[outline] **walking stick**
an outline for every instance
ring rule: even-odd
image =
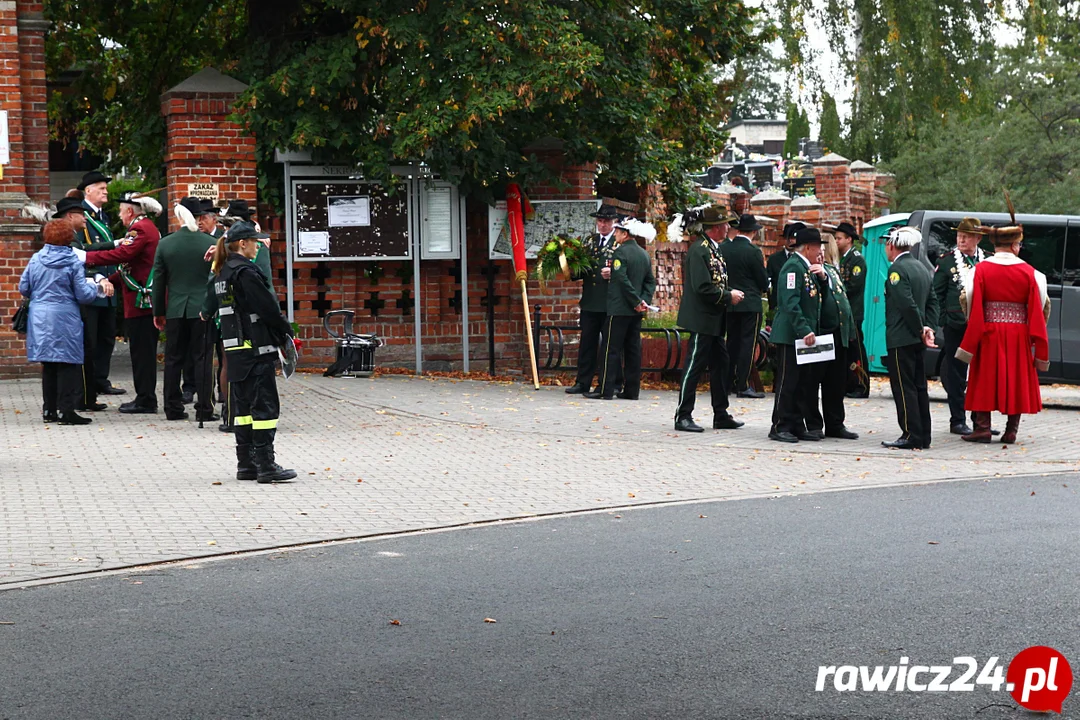
[[[521,289],[527,336],[527,341],[529,352],[534,389],[539,390],[538,372],[531,319],[526,284],[526,278],[519,275]]]

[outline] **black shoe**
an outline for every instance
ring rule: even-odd
[[[859,435],[856,433],[849,430],[845,427],[838,428],[840,429],[830,430],[825,432],[825,437],[831,438],[851,440],[858,439]]]
[[[236,480],[256,480],[258,476],[258,470],[252,454],[252,446],[249,444],[236,445],[237,467]]]
[[[110,384],[103,388],[98,390],[98,395],[120,395],[126,393],[126,389],[114,387]]]
[[[617,394],[622,392],[624,388],[623,384],[619,383],[621,384],[615,384],[614,387],[614,393]]]
[[[615,397],[626,400],[631,400],[635,401],[639,399],[637,396],[632,397],[628,395],[624,392],[617,392]]]
[[[565,394],[584,394],[589,392],[589,388],[578,384],[575,384],[565,389]]]
[[[76,411],[90,412],[94,412],[106,410],[108,406],[104,403],[95,402],[91,405],[80,404],[76,406]]]
[[[225,433],[233,433],[234,431],[232,427],[227,424],[223,423],[219,425],[219,431]]]
[[[192,391],[184,391],[182,394],[182,402],[185,406],[194,403],[194,397],[195,393]]]
[[[737,397],[742,398],[746,398],[759,399],[765,397],[765,393],[757,391],[751,388],[746,389],[737,393]]]
[[[44,423],[46,424],[59,422],[59,415],[55,410],[50,412],[44,412],[42,418]]]
[[[190,415],[186,412],[176,413],[170,413],[166,412],[166,419],[170,421],[175,421],[188,420]]]
[[[997,430],[991,429],[991,436],[997,436],[1001,434],[1001,431]]]
[[[598,391],[594,391],[592,392],[584,393],[583,397],[590,399],[595,399],[612,400],[614,397],[614,395],[605,395]]]
[[[215,422],[220,420],[220,416],[212,413],[207,415],[196,413],[196,421],[201,422]]]
[[[806,430],[801,432],[795,433],[796,437],[801,441],[818,441],[823,440],[825,436],[824,432],[817,430]]]
[[[78,415],[73,411],[62,413],[58,421],[60,425],[85,425],[94,422],[91,418],[82,417]]]
[[[902,449],[909,450],[924,449],[922,444],[913,441],[909,439],[899,438],[898,440],[890,442],[884,440],[881,444],[885,447],[895,449]]]
[[[683,418],[675,421],[674,429],[678,431],[692,432],[699,433],[704,432],[704,428],[695,423],[692,418]]]
[[[788,443],[798,443],[800,439],[788,431],[770,431],[768,436],[770,440]]]
[[[958,424],[954,424],[950,426],[950,433],[964,436],[969,435],[973,432],[972,428],[963,422]]]
[[[156,406],[149,406],[139,405],[136,400],[121,404],[119,408],[119,412],[125,414],[156,414],[158,410]]]
[[[283,468],[275,462],[275,456],[273,444],[255,448],[253,453],[257,471],[257,482],[263,484],[288,482],[297,477],[296,470]]]
[[[845,393],[845,398],[856,399],[866,399],[870,396],[868,392],[860,391],[853,391]]]
[[[737,429],[744,426],[744,422],[735,419],[729,415],[724,416],[714,416],[713,425],[713,429]]]

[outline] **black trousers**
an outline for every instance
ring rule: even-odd
[[[42,370],[43,414],[58,413],[62,414],[74,411],[82,396],[81,377],[81,365],[68,363],[44,362]]]
[[[632,316],[617,315],[608,317],[605,327],[603,351],[604,363],[601,369],[598,392],[607,397],[613,397],[620,377],[619,367],[621,354],[623,365],[623,395],[628,398],[637,399],[640,393],[641,365],[642,358],[640,333],[642,317],[639,313]]]
[[[117,307],[103,307],[87,306],[94,318],[93,361],[93,376],[96,391],[100,392],[111,385],[109,379],[112,354],[114,350],[117,326]]]
[[[756,339],[760,327],[761,313],[727,312],[727,351],[731,366],[731,372],[727,379],[726,391],[742,392],[748,388]]]
[[[233,419],[233,429],[237,445],[251,444],[256,448],[273,445],[279,416],[280,408],[275,376],[276,372],[273,360],[261,360],[255,363],[243,380],[229,383],[230,405],[235,415]]]
[[[158,408],[156,392],[157,370],[157,350],[159,333],[153,323],[153,315],[125,318],[125,323],[128,336],[130,357],[132,362],[133,380],[136,395],[135,402],[139,407]]]
[[[182,377],[181,388],[183,393],[195,393],[197,388],[196,375],[195,358],[189,355],[182,369]]]
[[[807,406],[808,386],[807,377],[811,372],[805,369],[810,366],[801,366],[797,364],[794,345],[776,345],[777,352],[776,361],[776,377],[774,381],[774,404],[770,432],[788,432],[796,436],[805,429],[804,418]],[[815,386],[813,391],[816,405],[816,397],[817,391]]]
[[[931,442],[931,419],[925,368],[925,346],[921,343],[890,349],[884,361],[889,371],[890,385],[896,406],[898,422],[901,430],[901,437],[928,448]]]
[[[868,396],[869,392],[868,359],[863,335],[861,319],[856,319],[856,336],[849,347],[847,364],[849,368],[852,362],[858,361],[862,372],[854,370],[848,370],[847,392]]]
[[[114,308],[89,305],[80,308],[83,321],[84,359],[82,367],[82,396],[78,405],[89,407],[96,403],[100,385],[98,379],[101,374],[99,367],[102,352],[100,348],[102,335],[108,333],[111,319],[112,333],[115,329]],[[111,357],[112,345],[109,345],[109,354]]]
[[[722,337],[699,333],[690,333],[687,357],[684,363],[679,396],[679,403],[676,410],[675,421],[692,418],[696,402],[696,392],[701,375],[707,366],[709,368],[710,392],[714,418],[728,416],[729,401],[725,385],[729,370],[729,361],[728,350]]]
[[[805,426],[807,430],[831,432],[844,428],[846,416],[844,400],[847,389],[849,356],[856,351],[853,345],[848,348],[837,345],[835,349],[836,358],[831,361],[801,366],[800,384],[807,389],[802,398]],[[822,335],[832,332],[836,337],[837,331],[822,331]],[[818,403],[820,389],[820,412]]]
[[[602,366],[605,358],[599,350],[606,346],[602,339],[606,328],[606,313],[581,310],[580,315],[581,336],[578,354],[576,384],[587,389],[591,388],[594,377]],[[621,361],[616,367],[615,380],[615,385],[620,387],[623,383],[623,369]]]
[[[943,328],[943,335],[941,347],[941,381],[947,395],[950,412],[950,426],[960,425],[965,422],[965,411],[964,406],[967,387],[967,378],[968,364],[955,358],[955,354],[962,341],[966,328],[955,328],[947,326]]]
[[[172,318],[166,320],[166,338],[164,380],[164,401],[166,415],[177,415],[184,411],[181,388],[181,376],[183,364],[189,354],[193,355],[196,368],[203,370],[195,375],[197,397],[195,408],[197,417],[210,417],[213,408],[211,393],[210,370],[206,362],[209,357],[205,322],[197,318]]]

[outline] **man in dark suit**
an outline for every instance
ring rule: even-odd
[[[199,200],[203,212],[195,218],[200,232],[207,234],[216,240],[224,234],[225,229],[218,221],[221,213],[212,200],[204,198]],[[193,403],[197,385],[197,377],[198,371],[196,367],[194,354],[188,354],[182,369],[182,391],[183,403],[187,405]]]
[[[725,385],[728,374],[729,360],[724,338],[728,307],[743,301],[744,292],[730,287],[729,278],[720,247],[726,236],[729,223],[737,218],[720,206],[714,205],[704,209],[696,224],[689,228],[694,236],[689,244],[683,267],[683,289],[677,321],[679,327],[690,331],[688,350],[684,364],[674,424],[675,430],[689,432],[704,432],[704,428],[694,423],[693,416],[699,379],[706,366],[710,372],[710,393],[714,416],[713,429],[736,429],[745,423],[733,418],[728,411],[729,403]]]
[[[92,381],[94,394],[114,395],[123,394],[126,390],[113,387],[109,379],[112,353],[115,345],[117,300],[115,296],[98,298],[90,306],[84,306],[84,366],[87,374],[86,383],[88,387]],[[90,242],[77,248],[87,250],[102,243],[111,243],[113,239],[109,226],[111,218],[103,211],[108,199],[108,183],[112,180],[98,170],[84,175],[77,189],[83,193],[82,209],[86,222],[85,234]],[[101,276],[107,278],[116,271],[115,266],[90,266],[86,268],[89,277]],[[93,409],[90,405],[92,398],[86,397],[86,409]]]
[[[752,214],[743,214],[740,218],[736,235],[720,247],[727,270],[730,288],[743,291],[744,300],[727,308],[727,349],[732,371],[728,378],[727,388],[736,392],[739,398],[762,398],[766,395],[749,386],[749,379],[752,367],[753,354],[761,321],[762,297],[768,291],[769,281],[762,252],[751,240],[752,234],[763,228]]]
[[[215,244],[214,238],[198,230],[194,219],[205,212],[197,198],[183,198],[180,204],[189,214],[186,225],[160,240],[154,262],[153,308],[155,326],[166,333],[164,381],[164,403],[167,420],[184,420],[189,417],[184,408],[180,384],[182,364],[189,353],[195,356],[197,396],[195,407],[197,421],[214,421],[206,354],[205,322],[200,319],[200,312],[206,297],[210,263],[204,259],[207,249]]]
[[[854,226],[847,222],[841,222],[834,231],[834,235],[840,255],[840,274],[853,315],[854,323],[854,335],[852,345],[857,345],[858,355],[851,358],[853,364],[857,361],[859,369],[850,371],[848,378],[847,397],[856,398],[864,398],[869,397],[868,361],[863,334],[865,284],[867,264],[862,254],[856,247],[856,242],[863,241]]]
[[[820,325],[823,287],[828,283],[826,270],[816,261],[820,254],[822,239],[817,228],[804,227],[796,231],[793,252],[782,268],[778,277],[777,304],[770,339],[777,349],[777,365],[774,386],[774,404],[769,439],[793,444],[802,440],[821,440],[825,434],[806,431],[804,419],[810,383],[806,381],[813,373],[797,363],[796,342],[801,339],[809,348],[815,344]],[[817,401],[817,386],[813,390],[815,406]]]
[[[770,309],[775,313],[777,306],[777,300],[776,296],[778,279],[781,269],[793,252],[795,232],[799,229],[806,227],[804,223],[798,222],[786,224],[782,233],[785,244],[784,248],[774,251],[768,258],[766,265],[766,270],[769,281],[769,291],[768,298]]]
[[[935,330],[938,312],[937,297],[932,288],[932,275],[922,262],[910,254],[909,250],[921,241],[921,233],[917,228],[904,226],[891,229],[885,245],[886,255],[891,264],[885,286],[885,310],[887,355],[886,360],[893,397],[902,434],[897,441],[881,443],[887,447],[901,449],[928,449],[931,444],[931,420],[924,357],[926,347],[935,347]]]
[[[578,356],[578,368],[575,383],[564,391],[569,394],[583,394],[589,392],[598,367],[605,359],[597,352],[601,346],[601,337],[605,323],[609,281],[603,274],[604,269],[610,267],[615,249],[614,224],[620,215],[614,207],[605,205],[590,216],[595,217],[597,231],[585,241],[584,246],[596,261],[595,267],[574,278],[582,280],[582,294],[579,304],[581,333]],[[615,386],[622,386],[622,371],[621,366],[616,369]]]

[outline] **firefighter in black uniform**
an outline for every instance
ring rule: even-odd
[[[277,299],[267,288],[265,277],[252,261],[258,252],[259,240],[267,237],[248,222],[235,222],[217,243],[214,264],[218,271],[213,280],[214,298],[208,303],[218,316],[223,347],[228,357],[227,370],[237,455],[237,479],[271,483],[288,482],[297,476],[296,471],[283,468],[275,462],[274,442],[279,412],[279,402],[275,379],[277,348],[291,342],[292,328],[280,312]]]

